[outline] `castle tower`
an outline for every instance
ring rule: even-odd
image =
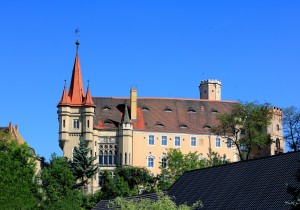
[[[201,81],[199,88],[200,94],[200,99],[215,100],[221,100],[221,90],[222,84],[221,86],[221,81],[217,80],[207,79],[209,80],[205,80]]]
[[[133,125],[129,115],[127,104],[125,104],[124,112],[122,118],[121,123],[119,129],[119,137],[120,135],[119,142],[119,165],[132,165],[132,154],[133,130]]]
[[[78,147],[80,138],[83,138],[91,149],[91,155],[96,155],[96,149],[93,137],[93,124],[95,105],[92,100],[89,85],[87,89],[86,95],[84,94],[83,83],[81,74],[80,63],[78,54],[78,50],[79,42],[76,42],[77,47],[76,54],[69,91],[67,92],[66,86],[64,87],[62,96],[60,101],[57,106],[58,108],[59,132],[59,145],[63,151],[63,155],[68,158],[72,159],[74,147]]]

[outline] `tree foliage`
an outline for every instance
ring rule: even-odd
[[[244,103],[246,104],[237,104],[235,108],[229,113],[220,113],[218,116],[219,124],[216,126],[211,128],[211,132],[215,134],[231,140],[232,144],[237,148],[238,153],[241,160],[246,160],[251,158],[252,150],[257,148],[261,148],[271,144],[272,140],[271,141],[270,136],[267,132],[267,126],[271,123],[272,113],[270,109],[268,104]]]
[[[230,162],[225,156],[221,157],[217,152],[209,151],[208,155],[208,159],[204,158],[200,158],[197,152],[190,152],[186,154],[183,154],[180,149],[170,148],[165,155],[167,160],[167,167],[163,168],[161,166],[161,173],[159,176],[159,182],[158,187],[162,190],[167,190],[182,174],[186,171],[213,166]]]
[[[124,179],[123,177],[116,175],[113,179],[111,176],[109,172],[108,171],[104,171],[102,177],[102,186],[101,190],[102,194],[102,199],[109,199],[114,198],[120,196],[130,196],[133,194],[128,184]]]
[[[70,162],[68,162],[66,158],[56,156],[54,153],[51,158],[50,163],[45,165],[40,176],[42,191],[42,196],[43,200],[42,205],[42,209],[80,209],[81,203],[81,196],[80,192],[76,188],[76,179],[73,173]]]
[[[129,166],[124,166],[122,167],[118,167],[116,170],[116,174],[124,179],[128,184],[130,189],[134,191],[136,189],[138,194],[139,186],[141,186],[144,188],[152,184],[153,182],[153,178],[151,175],[149,170],[143,167]]]
[[[18,145],[15,140],[7,141],[1,138],[0,141],[0,175],[1,179],[0,184],[0,203],[1,209],[36,209],[38,205],[38,186],[34,179],[35,171],[35,157],[27,144]]]
[[[81,137],[79,144],[79,148],[75,147],[74,149],[72,165],[76,178],[80,180],[80,184],[79,184],[82,188],[88,185],[88,179],[92,178],[98,171],[98,167],[94,162],[94,160],[98,157],[91,155],[89,155],[91,149],[87,147],[85,142]]]
[[[284,137],[287,143],[287,146],[293,151],[299,151],[300,149],[300,113],[299,109],[293,106],[292,106],[285,108],[283,111],[283,127]]]
[[[184,204],[182,205],[177,206],[175,202],[168,196],[162,192],[160,191],[158,192],[157,193],[157,197],[158,199],[156,201],[148,199],[127,199],[119,197],[109,203],[109,207],[114,209],[129,210],[181,210],[190,210],[202,207],[202,202],[200,201],[197,202],[191,206],[188,206]]]

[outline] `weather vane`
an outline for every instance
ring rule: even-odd
[[[75,45],[76,43],[76,54],[78,54],[78,48],[79,44],[80,44],[78,39],[79,37],[79,32],[80,32],[79,28],[76,28],[75,31],[76,36],[76,40]]]

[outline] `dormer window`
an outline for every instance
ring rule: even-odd
[[[158,124],[157,122],[155,126],[159,128],[163,128],[164,126],[162,123],[158,122]]]
[[[115,126],[115,125],[112,120],[108,119],[107,118],[104,122],[104,125],[107,126]]]
[[[218,114],[219,112],[217,111],[219,110],[213,109],[210,111],[214,114]]]
[[[206,125],[202,128],[206,130],[212,129],[211,128],[211,126],[207,125]]]
[[[150,111],[150,109],[148,107],[144,106],[142,107],[142,111]]]
[[[112,109],[108,106],[104,106],[102,109],[102,110],[107,111],[111,110]]]
[[[190,107],[188,110],[188,113],[196,113],[195,109],[194,109]]]
[[[164,109],[164,112],[172,112],[172,109],[171,109],[167,107]]]
[[[184,124],[182,124],[181,123],[180,128],[184,128],[184,129],[188,128],[188,126]]]

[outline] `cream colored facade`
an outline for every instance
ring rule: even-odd
[[[164,158],[168,148],[179,148],[183,153],[196,152],[199,154],[199,158],[206,157],[210,148],[221,155],[226,155],[226,157],[232,161],[238,161],[237,151],[233,144],[229,145],[226,139],[206,133],[201,134],[188,132],[152,131],[145,129],[136,129],[136,121],[138,121],[138,103],[137,90],[133,87],[130,92],[130,97],[126,99],[130,104],[129,108],[125,103],[122,118],[117,127],[114,128],[97,125],[96,113],[98,108],[104,113],[110,113],[112,108],[107,106],[97,107],[100,102],[86,102],[89,98],[89,88],[85,97],[82,90],[82,101],[79,103],[72,102],[77,82],[80,87],[82,86],[81,76],[79,61],[75,60],[72,79],[68,97],[66,94],[66,89],[64,89],[63,95],[58,107],[59,129],[59,144],[65,157],[72,159],[73,148],[78,146],[80,137],[84,139],[91,150],[90,155],[98,157],[94,163],[99,164],[100,170],[114,170],[116,166],[132,165],[146,167],[155,175],[160,174],[160,167],[164,162]],[[221,82],[217,80],[206,80],[201,82],[199,87],[200,93],[200,100],[211,101],[221,100]],[[274,115],[272,123],[268,129],[273,139],[278,139],[280,143],[281,152],[283,152],[284,144],[282,134],[281,110],[274,107],[273,111]],[[99,189],[99,176],[97,174],[90,182],[88,191],[92,193]],[[272,155],[279,151],[275,141],[270,148],[267,148],[260,152]],[[205,108],[201,106],[201,111]],[[104,124],[110,122],[104,121]],[[99,99],[93,98],[94,101]],[[77,79],[75,75],[79,75]]]

